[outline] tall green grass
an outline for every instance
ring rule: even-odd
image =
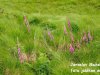
[[[38,1],[32,0],[22,0],[24,1],[16,0],[1,0],[0,3],[0,75],[80,75],[80,73],[76,73],[74,74],[70,72],[71,67],[69,66],[71,62],[78,63],[87,63],[91,62],[95,63],[95,62],[99,63],[100,62],[99,58],[100,58],[99,52],[100,46],[100,33],[99,35],[100,29],[100,9],[100,1],[98,0],[67,0],[69,1],[64,0],[60,1],[61,0],[41,0],[43,1],[37,0]],[[77,48],[74,53],[75,54],[70,54],[69,50],[65,45],[69,46],[70,42],[69,31],[67,25],[67,21],[66,17],[68,17],[70,20],[73,26],[74,31],[73,32],[75,39],[75,40],[80,39],[81,34],[85,31],[86,32],[90,31],[93,35],[93,41],[83,46],[78,50]],[[17,48],[16,43],[17,45],[17,36],[20,44],[21,52],[31,55],[33,53],[37,54],[36,55],[36,61],[32,62],[31,61],[21,64],[18,58]],[[27,31],[27,29],[24,23],[23,18],[24,15],[27,15],[31,30],[29,34]],[[50,40],[47,34],[47,29],[49,29],[54,37],[54,40]],[[68,32],[67,36],[64,35],[63,28],[65,24],[66,27]],[[99,73],[86,73],[86,75],[99,75]],[[63,46],[60,49],[59,46]],[[82,68],[76,67],[77,68],[81,69]],[[96,69],[98,68],[97,66]]]

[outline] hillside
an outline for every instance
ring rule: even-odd
[[[82,74],[80,73],[74,73],[70,72],[71,68],[80,69],[87,68],[85,67],[71,67],[70,64],[73,63],[100,63],[100,32],[100,0],[21,0],[0,0],[0,75],[80,75]],[[82,75],[99,75],[99,73],[95,72],[91,73],[83,73]],[[91,68],[100,69],[100,66],[96,67],[89,67]],[[85,36],[85,40],[83,39]],[[90,31],[90,36],[89,34]]]

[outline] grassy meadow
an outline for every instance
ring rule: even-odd
[[[95,72],[93,73],[74,73],[70,72],[71,68],[82,69],[87,67],[71,67],[70,64],[73,63],[100,63],[100,12],[100,0],[0,0],[0,75],[99,75],[100,73]],[[74,45],[77,44],[77,41],[80,41],[84,32],[88,33],[88,31],[90,31],[93,38],[93,40],[86,43],[80,44],[80,48],[75,48],[75,51],[72,53],[70,52],[69,47],[71,43],[71,39],[70,34],[72,32],[72,33],[74,37]],[[23,53],[23,56],[25,60],[21,64],[21,60],[19,59],[20,55],[20,53]],[[70,20],[70,24],[72,28],[72,30],[71,32],[69,28],[68,25],[68,19]],[[25,22],[24,15],[26,17],[26,21],[30,24],[25,24]],[[66,29],[67,35],[64,34],[64,26]],[[91,68],[100,69],[100,66],[96,67],[89,67]]]

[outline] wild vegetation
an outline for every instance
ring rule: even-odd
[[[23,1],[17,0],[0,0],[0,75],[80,75],[80,73],[71,73],[70,69],[73,68],[70,66],[71,62],[76,63],[100,63],[100,56],[99,52],[100,46],[100,33],[99,35],[100,29],[100,1],[98,0],[46,0],[21,0]],[[99,75],[99,73],[83,73],[86,75]],[[76,67],[74,68],[82,69],[82,67]],[[100,67],[95,67],[96,69],[100,69]]]

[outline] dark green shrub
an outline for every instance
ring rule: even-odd
[[[41,28],[42,26],[44,30],[48,30],[47,29],[51,30],[55,30],[56,28],[56,26],[52,23],[47,22],[43,22],[41,25]]]
[[[41,23],[39,22],[41,22],[39,18],[34,17],[32,20],[31,19],[29,23],[33,25],[37,25]]]
[[[49,67],[49,63],[47,62],[43,62],[45,63],[37,63],[34,68],[34,71],[36,75],[51,75],[51,71]]]
[[[72,32],[77,33],[79,30],[79,28],[77,24],[73,23],[71,23],[72,31]]]

